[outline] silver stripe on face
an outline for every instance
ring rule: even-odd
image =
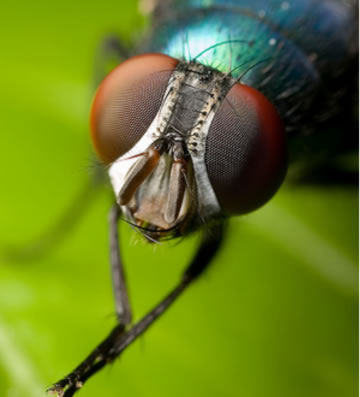
[[[198,216],[205,222],[212,218],[219,216],[221,213],[221,208],[218,201],[209,179],[205,162],[206,144],[208,134],[210,126],[221,103],[233,82],[232,79],[220,72],[211,69],[212,74],[208,80],[203,78],[204,73],[209,72],[206,66],[196,63],[192,63],[191,69],[198,73],[191,73],[188,77],[187,83],[203,91],[208,92],[207,99],[187,139],[187,146],[192,159],[196,182],[198,201]]]
[[[115,194],[119,203],[119,197],[124,189],[129,184],[129,178],[134,178],[131,182],[137,183],[137,179],[140,174],[135,171],[139,166],[139,157],[153,149],[161,143],[160,161],[155,166],[149,178],[142,181],[139,176],[138,196],[138,208],[132,211],[128,205],[121,206],[125,213],[142,214],[147,211],[153,214],[139,219],[163,229],[172,228],[185,217],[187,212],[201,224],[221,214],[221,209],[208,177],[205,161],[206,142],[209,129],[218,108],[233,83],[233,79],[227,75],[195,62],[180,62],[171,76],[160,108],[155,118],[141,139],[135,144],[133,148],[116,160],[109,168],[109,174]],[[154,203],[157,188],[159,193],[158,201],[155,205],[159,213],[163,211],[163,202],[166,198],[167,192],[164,187],[176,195],[177,190],[172,189],[172,179],[175,172],[170,172],[171,166],[178,161],[185,164],[184,168],[191,163],[192,169],[188,175],[192,174],[196,188],[195,194],[189,190],[184,196],[183,204],[178,218],[168,215],[175,208],[169,208],[169,199],[166,204],[167,214],[162,213],[163,221],[158,221],[160,214],[154,215],[153,209],[144,211],[144,208],[150,208],[149,203]],[[193,196],[190,205],[188,197],[189,192]],[[162,174],[160,177],[158,167],[162,167]],[[177,178],[181,178],[180,172],[176,172]],[[179,158],[179,147],[183,157]],[[157,218],[156,223],[150,220]],[[152,200],[145,200],[151,196]]]

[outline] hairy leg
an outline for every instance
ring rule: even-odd
[[[185,270],[179,282],[164,299],[159,302],[154,308],[137,323],[128,329],[122,324],[118,324],[110,333],[92,352],[81,364],[68,375],[49,388],[48,391],[59,396],[66,397],[73,396],[76,391],[83,386],[86,381],[98,371],[118,357],[137,337],[142,334],[171,306],[187,287],[201,275],[209,265],[219,248],[223,239],[224,227],[223,223],[218,225],[204,231],[203,237],[200,245],[193,259],[190,264]]]

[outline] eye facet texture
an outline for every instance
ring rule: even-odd
[[[146,54],[133,57],[123,62],[104,79],[96,94],[91,113],[91,120],[92,140],[96,151],[102,161],[110,164],[133,147],[146,131],[155,117],[160,107],[170,77],[178,61],[168,56],[161,54]]]
[[[284,177],[286,169],[286,142],[283,124],[274,106],[258,91],[245,85],[235,84],[231,89],[218,110],[210,127],[207,139],[205,160],[210,181],[224,213],[231,214],[241,214],[249,212],[259,207],[269,200],[279,187]]]

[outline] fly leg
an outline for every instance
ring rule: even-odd
[[[48,389],[47,391],[62,397],[71,397],[92,376],[109,363],[113,361],[139,336],[145,332],[155,321],[162,314],[171,306],[187,287],[201,275],[206,269],[215,255],[219,248],[223,239],[224,224],[220,224],[216,226],[204,231],[202,241],[193,259],[190,264],[185,270],[179,282],[162,301],[161,301],[137,323],[131,327],[127,329],[122,325],[117,325],[110,333],[80,365],[67,376]]]
[[[132,315],[128,297],[124,269],[120,253],[118,233],[118,223],[121,212],[118,204],[115,204],[111,210],[109,218],[110,232],[110,261],[115,305],[117,317],[119,324],[127,325],[131,323]]]
[[[116,313],[118,323],[114,328],[109,336],[101,343],[97,347],[74,371],[61,381],[56,384],[47,391],[56,393],[60,396],[65,396],[72,395],[76,390],[80,388],[87,378],[111,360],[109,352],[113,344],[119,337],[125,333],[126,328],[131,322],[132,314],[129,302],[126,284],[125,274],[120,252],[118,229],[118,223],[121,213],[120,207],[116,203],[111,210],[109,216],[110,254],[110,262]]]
[[[122,42],[120,38],[115,35],[108,35],[101,41],[97,48],[95,57],[94,66],[94,84],[96,89],[107,74],[115,67],[125,59],[129,58],[129,50],[126,45]]]

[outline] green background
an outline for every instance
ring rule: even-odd
[[[185,293],[182,299],[116,362],[89,381],[79,395],[91,397],[100,396],[231,396],[344,397],[357,395],[358,347],[357,263],[358,259],[358,198],[356,189],[348,187],[310,187],[285,184],[270,203],[254,214],[231,220],[226,241],[208,273]],[[88,132],[88,114],[91,101],[91,78],[95,47],[107,32],[117,32],[127,43],[137,37],[147,22],[137,12],[137,2],[108,1],[92,2],[66,0],[60,3],[19,1],[2,3],[0,21],[0,88],[1,139],[0,152],[1,185],[0,204],[0,243],[2,247],[19,246],[37,236],[56,220],[89,178],[91,166]],[[99,194],[82,221],[56,250],[47,256],[31,262],[7,260],[2,254],[0,273],[0,397],[36,397],[44,395],[46,387],[66,374],[103,338],[115,323],[108,260],[107,211],[111,204],[110,189]],[[182,269],[193,253],[198,240],[196,235],[179,244],[172,243],[154,247],[144,243],[125,225],[121,225],[122,243],[135,319],[139,318],[175,284]]]

